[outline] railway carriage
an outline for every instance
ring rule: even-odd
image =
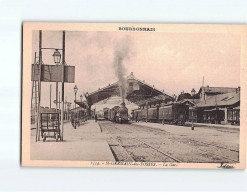
[[[147,121],[148,119],[148,109],[146,108],[142,109],[141,110],[141,120],[143,121]]]
[[[159,116],[158,120],[163,122],[163,123],[172,121],[173,117],[173,105],[165,105],[167,106],[160,107],[159,110]]]
[[[120,108],[117,106],[116,106],[111,109],[110,110],[110,115],[109,120],[114,121],[115,123],[116,119],[116,109]]]
[[[111,109],[108,110],[108,115],[107,119],[110,120],[111,114]]]
[[[167,105],[159,108],[159,121],[162,121],[163,125],[165,123],[174,124],[178,125],[176,124],[184,125],[186,120],[189,113],[189,108],[187,105],[179,104],[173,104],[171,105]]]
[[[159,117],[158,118],[159,114],[159,107],[152,107],[154,108],[149,108],[148,111],[148,115],[147,113],[148,117],[148,121],[155,122],[156,122]]]
[[[159,107],[148,108],[142,109],[134,110],[134,120],[139,121],[139,120],[155,122],[159,122],[171,124],[184,125],[189,113],[189,108],[187,105],[179,104],[168,104],[170,105],[166,105]]]
[[[104,119],[108,120],[109,118],[109,108],[104,108],[103,111]]]

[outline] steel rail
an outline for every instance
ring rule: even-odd
[[[133,138],[136,140],[137,140],[143,144],[144,144],[157,151],[165,156],[170,158],[177,162],[181,163],[182,161],[164,152],[153,146],[149,144],[144,141],[141,140],[137,138]],[[120,130],[122,130],[117,127],[115,125],[115,129],[116,128]]]
[[[240,152],[237,150],[226,148],[228,147],[220,146],[218,145],[205,142],[199,141],[192,139],[188,138],[184,138],[180,136],[179,137],[185,140],[191,141],[204,144],[205,147],[205,145],[207,146],[211,146],[220,148],[225,149],[229,151],[238,152],[236,153]],[[213,155],[219,157],[230,160],[234,162],[239,162],[239,160],[236,160],[223,155],[219,155],[215,153],[207,151],[197,148],[196,148],[197,150],[205,152],[205,153]],[[141,130],[145,129],[149,129],[149,131],[154,130],[160,132],[162,132],[162,134],[167,134],[171,135],[173,134],[164,130],[164,133],[163,130],[155,128],[150,127],[146,127],[142,126],[143,127]],[[141,127],[140,125],[134,125],[137,126]]]
[[[118,144],[115,144],[121,147],[125,153],[131,161],[132,162],[136,162],[133,158],[126,150],[118,140],[111,134],[106,127],[103,126],[105,125],[103,125],[99,123],[98,123],[102,131],[103,128],[107,130],[105,131],[108,131],[108,134],[109,132],[112,139],[113,137],[113,140]],[[115,145],[109,144],[109,146],[115,146]]]
[[[190,138],[185,138],[181,136],[177,136],[185,140],[191,141],[204,144],[204,145],[216,147],[224,149],[235,152],[239,152],[239,150],[237,150],[229,148],[215,144],[201,141],[192,139]],[[167,134],[171,135],[173,134],[164,130],[152,127],[147,127],[145,126],[146,129],[150,131],[153,130],[159,132],[163,134]],[[141,128],[141,127],[145,127],[143,126],[141,126],[136,124],[131,124],[131,125],[137,126]],[[142,129],[143,131],[143,128]]]

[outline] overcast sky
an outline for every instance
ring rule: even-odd
[[[203,75],[205,85],[221,87],[238,87],[240,84],[240,36],[231,34],[193,33],[169,33],[147,32],[79,32],[66,32],[66,64],[75,66],[75,83],[73,84],[65,83],[65,95],[69,101],[73,102],[74,98],[73,88],[76,83],[78,87],[77,100],[82,92],[92,92],[118,80],[114,72],[114,55],[117,47],[120,50],[123,45],[128,49],[128,54],[123,62],[126,70],[126,76],[133,72],[136,77],[164,91],[170,95],[174,94],[179,94],[181,91],[190,92],[193,87],[197,92],[202,84]],[[43,31],[43,47],[62,48],[62,32]],[[49,106],[49,87],[50,83],[42,83],[42,95],[41,106]],[[52,55],[54,51],[43,50],[43,60],[44,64],[54,64]],[[38,31],[33,32],[33,57],[36,50],[38,53]],[[52,102],[55,98],[55,86],[53,83],[52,88]],[[52,107],[56,106],[52,103]]]

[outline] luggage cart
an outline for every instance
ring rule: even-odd
[[[58,142],[59,138],[61,142],[60,125],[60,117],[59,113],[41,113],[40,121],[41,127],[41,137],[43,138],[43,142],[45,142],[47,137],[53,138]]]

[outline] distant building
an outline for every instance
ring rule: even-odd
[[[181,103],[189,106],[189,121],[205,123],[226,124],[240,124],[240,87],[236,88],[222,87],[211,87],[207,86],[200,88],[197,94],[190,94],[182,92],[179,96],[177,103]]]
[[[197,122],[211,123],[220,124],[230,124],[228,123],[235,124],[239,124],[240,122],[240,87],[238,88],[216,87],[212,87],[206,86],[208,87],[201,87],[198,93],[200,97],[200,99],[196,100],[196,103],[194,99],[195,104],[190,107],[190,116],[189,118],[194,120]]]

